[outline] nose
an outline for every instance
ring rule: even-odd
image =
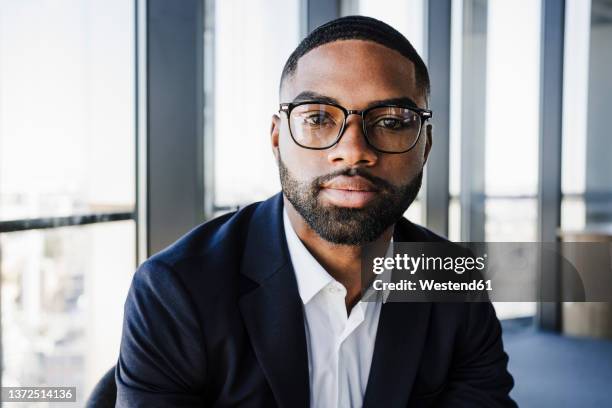
[[[328,150],[328,159],[330,163],[341,164],[348,166],[352,166],[359,165],[369,167],[375,165],[378,157],[377,153],[367,142],[363,131],[361,115],[355,114],[350,114],[347,118],[346,124],[340,139],[337,144]]]

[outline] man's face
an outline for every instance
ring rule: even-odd
[[[415,198],[420,187],[422,173],[431,145],[431,126],[423,127],[418,143],[410,151],[398,154],[380,153],[368,145],[362,130],[361,116],[349,115],[343,135],[337,144],[326,150],[311,150],[298,146],[290,136],[287,115],[274,115],[271,132],[273,150],[277,160],[284,195],[312,229],[329,242],[348,245],[361,245],[373,241],[398,220]],[[416,86],[414,66],[411,61],[395,51],[373,42],[358,40],[343,40],[326,44],[313,49],[299,60],[295,73],[285,80],[281,92],[281,102],[318,99],[334,101],[348,109],[361,110],[384,101],[405,100],[425,109],[425,94]]]

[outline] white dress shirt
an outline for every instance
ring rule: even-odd
[[[377,301],[358,301],[348,316],[345,304],[346,288],[329,274],[310,253],[296,234],[285,210],[283,210],[284,228],[291,260],[296,277],[300,296],[304,306],[305,328],[308,356],[311,407],[323,408],[330,407],[361,407],[369,375],[382,302],[382,294],[376,297]]]

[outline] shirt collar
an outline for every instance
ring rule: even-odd
[[[289,219],[285,208],[283,208],[283,222],[289,253],[297,281],[299,294],[302,300],[303,304],[307,304],[319,291],[335,280],[320,264],[312,255],[299,238],[296,233]],[[385,270],[381,277],[384,282],[391,282],[391,274],[389,270]],[[393,256],[393,237],[391,237],[390,246],[386,256]],[[389,290],[382,291],[382,302],[385,303],[389,295]],[[372,289],[368,288],[363,298],[368,298]]]
[[[299,293],[303,303],[304,304],[308,303],[318,292],[335,279],[321,266],[304,245],[295,232],[288,217],[286,210],[283,207],[283,222],[289,253],[295,273],[297,281]]]

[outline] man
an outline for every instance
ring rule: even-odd
[[[500,326],[490,303],[391,303],[380,297],[370,303],[361,300],[360,258],[365,244],[395,241],[443,241],[441,237],[401,217],[420,189],[422,172],[432,144],[431,113],[426,109],[429,84],[427,69],[409,42],[398,31],[375,19],[353,16],[338,19],[321,26],[304,39],[287,61],[281,80],[279,114],[272,117],[271,143],[279,168],[283,193],[198,226],[168,248],[150,258],[137,269],[126,303],[123,335],[116,373],[118,407],[359,407],[507,407],[515,405],[508,395],[513,383],[502,346]]]

